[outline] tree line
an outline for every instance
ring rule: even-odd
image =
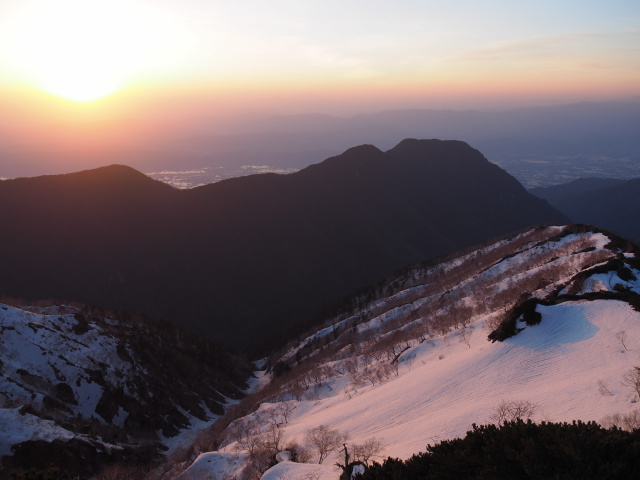
[[[536,423],[519,419],[498,425],[473,426],[464,438],[444,441],[427,447],[426,452],[417,454],[405,461],[390,457],[382,463],[374,462],[359,479],[363,480],[498,479],[544,480],[549,479],[627,479],[636,478],[640,469],[640,429],[625,431],[615,427],[605,428],[594,422],[550,423]]]

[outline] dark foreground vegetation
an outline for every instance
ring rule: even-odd
[[[546,423],[537,424],[530,421],[517,420],[500,425],[473,426],[464,438],[445,441],[427,447],[427,451],[413,456],[405,461],[389,458],[381,464],[375,462],[360,478],[364,480],[489,479],[621,479],[637,478],[640,471],[640,428],[630,432],[613,427],[607,429],[594,422]]]

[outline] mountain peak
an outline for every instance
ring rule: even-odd
[[[346,150],[341,156],[364,155],[377,155],[383,152],[378,148],[373,145],[369,144],[363,144],[358,146],[352,147]]]
[[[424,139],[423,139],[409,138],[403,140],[390,150],[389,152],[410,154],[408,153],[441,152],[447,151],[454,149],[457,151],[465,151],[463,150],[478,151],[471,147],[465,142],[457,140]]]
[[[90,191],[94,194],[104,190],[113,192],[114,188],[133,191],[134,190],[148,192],[152,191],[159,192],[168,192],[175,189],[171,186],[158,180],[153,179],[131,167],[119,164],[113,164],[106,166],[71,173],[56,175],[48,175],[32,177],[24,177],[6,180],[1,183],[3,189],[18,192],[33,189],[37,192],[53,192],[70,193],[75,190],[82,191]]]
[[[138,184],[154,185],[157,189],[172,190],[174,188],[160,181],[151,178],[137,170],[129,166],[120,164],[112,164],[110,165],[88,170],[63,175],[62,178],[75,181],[92,182],[127,185]]]

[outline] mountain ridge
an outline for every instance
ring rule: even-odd
[[[58,298],[145,313],[234,345],[251,345],[250,331],[266,342],[279,342],[282,334],[298,322],[357,289],[375,283],[405,265],[457,250],[509,232],[540,223],[564,223],[568,219],[527,193],[517,181],[464,142],[432,140],[406,140],[386,153],[372,146],[355,147],[324,162],[289,175],[266,174],[238,178],[183,191],[154,183],[117,166],[105,171],[112,174],[129,172],[131,181],[142,186],[138,191],[103,189],[104,196],[92,196],[86,187],[68,198],[43,194],[39,183],[78,180],[79,176],[23,181],[22,197],[14,195],[6,182],[0,182],[0,200],[13,208],[0,211],[0,222],[11,235],[0,238],[0,260],[5,268],[0,283],[0,294],[29,298]]]

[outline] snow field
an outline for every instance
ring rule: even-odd
[[[473,423],[489,423],[489,418],[501,400],[531,400],[539,407],[534,419],[559,422],[576,420],[600,420],[605,416],[635,408],[638,400],[632,389],[622,383],[623,373],[640,362],[640,345],[630,344],[625,351],[616,336],[617,331],[626,330],[629,338],[640,339],[640,314],[622,301],[600,300],[590,302],[584,301],[538,308],[544,317],[540,325],[525,328],[521,333],[502,343],[490,343],[477,323],[475,332],[471,338],[471,348],[454,340],[434,347],[422,344],[404,353],[403,358],[415,355],[410,367],[406,364],[401,367],[401,375],[382,384],[360,388],[352,398],[336,395],[316,401],[300,401],[284,431],[286,436],[303,442],[306,429],[319,425],[327,425],[350,434],[352,442],[359,443],[373,436],[381,438],[386,446],[382,455],[405,458],[440,440],[463,436]],[[612,395],[602,395],[598,383],[600,379],[611,388]],[[341,459],[335,456],[324,462],[330,464]]]

